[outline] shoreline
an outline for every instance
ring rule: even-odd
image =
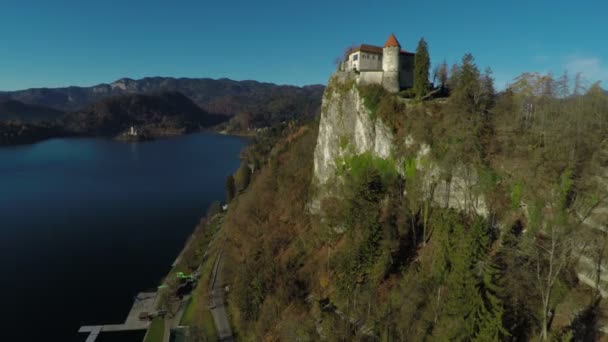
[[[207,133],[209,132],[222,135],[247,139],[251,139],[255,137],[255,134],[248,134],[219,131],[212,129],[204,129],[200,130],[183,133],[148,136],[140,138],[125,138],[120,135],[116,136],[97,135],[79,134],[59,134],[37,138],[11,143],[4,143],[0,142],[0,148],[5,148],[25,146],[37,144],[46,141],[54,139],[87,138],[95,138],[115,141],[128,144],[150,142],[161,140],[176,138],[193,134],[202,133]]]
[[[163,321],[163,342],[168,342],[171,331],[175,331],[179,334],[188,334],[188,327],[195,326],[192,316],[198,314],[209,317],[217,324],[214,310],[223,305],[215,303],[216,299],[210,299],[199,294],[222,292],[221,282],[216,282],[219,261],[222,249],[217,242],[222,233],[223,222],[228,210],[220,210],[216,212],[208,212],[214,200],[185,239],[169,269],[155,285],[153,291],[149,286],[139,292],[137,297],[146,297],[146,301],[134,300],[124,323],[114,324],[82,325],[79,329],[78,333],[86,333],[93,342],[102,332],[145,330],[144,341],[157,320]],[[182,280],[190,278],[194,283],[192,289],[181,297],[176,293],[183,284]],[[222,322],[224,328],[220,331],[206,331],[208,338],[225,334],[225,325],[230,330],[229,323]],[[148,318],[141,319],[144,312]],[[198,312],[202,308],[207,308]]]

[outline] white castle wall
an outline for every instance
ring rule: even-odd
[[[382,55],[362,52],[360,54],[359,69],[357,70],[364,71],[382,71]]]
[[[383,71],[361,71],[357,79],[357,83],[362,85],[377,84],[382,84],[383,80]]]

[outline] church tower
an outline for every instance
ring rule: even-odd
[[[388,91],[393,92],[398,92],[400,89],[399,77],[400,65],[400,55],[401,47],[394,34],[391,34],[387,40],[383,48],[382,66],[383,72],[382,86]]]

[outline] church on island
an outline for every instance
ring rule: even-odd
[[[340,64],[340,70],[346,72],[355,72],[357,75],[357,84],[381,84],[387,91],[396,92],[413,86],[413,78],[414,58],[415,54],[402,50],[401,46],[394,34],[391,34],[387,40],[383,47],[371,45],[363,44],[348,51],[344,61]]]

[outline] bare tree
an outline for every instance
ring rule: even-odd
[[[542,316],[541,339],[546,340],[548,336],[548,329],[552,313],[551,306],[552,292],[559,277],[570,262],[574,244],[566,226],[561,225],[554,222],[547,222],[543,233],[538,235],[534,244],[536,273],[537,288],[541,297],[542,307]]]
[[[448,80],[449,77],[448,72],[448,66],[445,60],[441,64],[436,67],[436,73],[434,73],[434,80],[436,77],[439,82],[442,89],[446,87]]]
[[[334,64],[338,70],[341,70],[343,63],[347,61],[352,51],[356,49],[358,45],[352,44],[351,45],[344,49],[341,55],[335,58],[334,60]]]
[[[553,314],[551,303],[554,287],[566,268],[573,263],[575,252],[579,249],[577,245],[578,241],[574,233],[578,225],[568,218],[567,203],[572,183],[570,171],[566,171],[560,177],[559,187],[555,191],[552,200],[539,202],[536,208],[532,209],[531,218],[531,233],[535,235],[531,241],[529,253],[535,271],[536,285],[542,303],[541,334],[541,340],[547,340],[549,327]]]

